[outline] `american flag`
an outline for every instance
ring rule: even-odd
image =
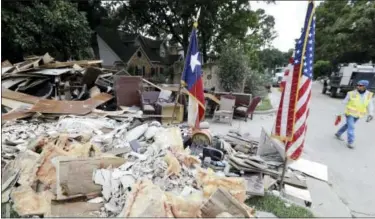
[[[311,95],[311,91],[313,71],[314,50],[315,28],[314,3],[310,0],[308,7],[303,30],[301,35],[296,44],[294,55],[289,61],[290,62],[285,72],[283,82],[281,85],[282,93],[280,102],[277,114],[275,126],[273,130],[273,137],[277,138],[285,143],[286,147],[286,156],[290,159],[295,160],[299,158],[303,150],[307,126],[307,120],[309,113],[309,106]]]

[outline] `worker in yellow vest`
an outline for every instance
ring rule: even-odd
[[[345,112],[346,120],[346,124],[341,127],[335,135],[339,140],[343,140],[341,136],[346,130],[347,132],[348,142],[347,146],[352,149],[354,148],[354,139],[355,137],[354,132],[355,124],[358,119],[368,114],[367,120],[365,121],[369,122],[373,119],[374,107],[373,101],[372,96],[373,98],[373,93],[367,90],[367,86],[369,85],[369,81],[365,80],[360,80],[357,84],[357,89],[347,93],[346,97],[343,102],[346,104]]]

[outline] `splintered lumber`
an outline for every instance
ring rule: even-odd
[[[209,199],[201,208],[203,218],[214,218],[218,215],[224,212],[226,212],[230,214],[235,218],[237,217],[241,217],[250,218],[251,216],[250,212],[245,208],[246,206],[237,200],[228,192],[220,188],[216,190],[216,191]]]
[[[43,99],[35,96],[34,96],[18,92],[14,91],[4,88],[2,88],[1,94],[2,98],[5,98],[18,101],[20,102],[32,104],[36,104],[39,100],[41,100]]]
[[[84,158],[59,157],[56,161],[56,181],[57,191],[56,189],[57,200],[63,200],[83,196],[93,195],[100,194],[101,190],[101,186],[94,184],[93,179],[93,173],[95,169],[107,168],[111,166],[115,168],[125,163],[125,159],[116,157],[106,157]]]
[[[90,113],[94,109],[100,105],[112,99],[114,97],[111,95],[106,93],[102,93],[87,100],[83,101],[63,101],[51,100],[43,99],[37,102],[30,110],[30,112],[48,113],[57,114],[67,114],[84,115]]]
[[[102,60],[79,60],[81,61],[77,61],[59,62],[57,61],[53,63],[43,64],[45,65],[40,66],[40,68],[58,68],[67,67],[71,67],[75,65],[84,66],[88,66],[92,65],[101,64],[102,62]]]
[[[97,217],[100,215],[94,214],[94,211],[100,211],[100,208],[103,207],[103,203],[90,203],[81,201],[75,202],[65,202],[59,203],[61,202],[52,201],[50,215],[46,215],[45,217]]]

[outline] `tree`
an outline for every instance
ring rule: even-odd
[[[227,48],[226,52],[221,54],[218,65],[219,69],[218,74],[220,80],[220,84],[226,92],[233,91],[241,87],[246,76],[250,74],[250,69],[248,65],[248,58],[241,49],[238,49],[233,46]]]
[[[162,35],[170,34],[173,41],[182,45],[186,54],[189,36],[193,23],[193,19],[196,15],[200,7],[201,13],[199,20],[199,38],[204,60],[207,60],[207,54],[214,49],[219,50],[229,37],[241,41],[245,40],[249,30],[251,35],[259,35],[265,43],[274,37],[274,30],[273,32],[274,21],[273,17],[265,14],[264,10],[253,11],[250,7],[249,2],[245,0],[239,0],[235,1],[229,0],[218,0],[214,1],[208,0],[170,0],[162,1],[154,0],[144,1],[131,0],[131,1],[123,1],[112,18],[120,22],[120,27],[126,31],[139,30],[155,37]]]
[[[314,71],[314,77],[315,79],[322,76],[329,76],[331,74],[332,70],[332,66],[330,62],[325,60],[319,60],[315,62],[313,67]]]
[[[281,52],[280,50],[273,48],[266,48],[268,49],[261,50],[259,53],[260,62],[261,66],[261,69],[267,69],[265,68],[272,69],[273,69],[279,66],[283,66],[288,64],[289,59],[292,55],[293,50],[292,49],[287,52]]]
[[[52,0],[50,1],[4,1],[2,7],[2,14],[1,18],[2,22],[2,59],[8,59],[14,62],[23,60],[23,56],[29,54],[35,54],[39,55],[48,52],[56,58],[66,60],[70,58],[80,59],[89,56],[88,50],[90,43],[91,31],[85,16],[83,13],[78,12],[77,6],[67,1],[59,0]]]
[[[316,12],[316,60],[328,60],[334,65],[341,63],[355,62],[360,63],[367,62],[371,60],[375,62],[375,1],[340,1],[328,0],[318,6]]]

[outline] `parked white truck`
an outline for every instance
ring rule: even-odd
[[[338,72],[334,72],[329,79],[325,80],[322,92],[324,94],[328,92],[332,98],[341,95],[345,95],[349,91],[353,90],[359,80],[368,80],[369,84],[368,89],[374,92],[375,90],[375,65],[370,63],[368,64],[362,64],[360,65],[355,63],[351,63],[346,65],[341,65]]]

